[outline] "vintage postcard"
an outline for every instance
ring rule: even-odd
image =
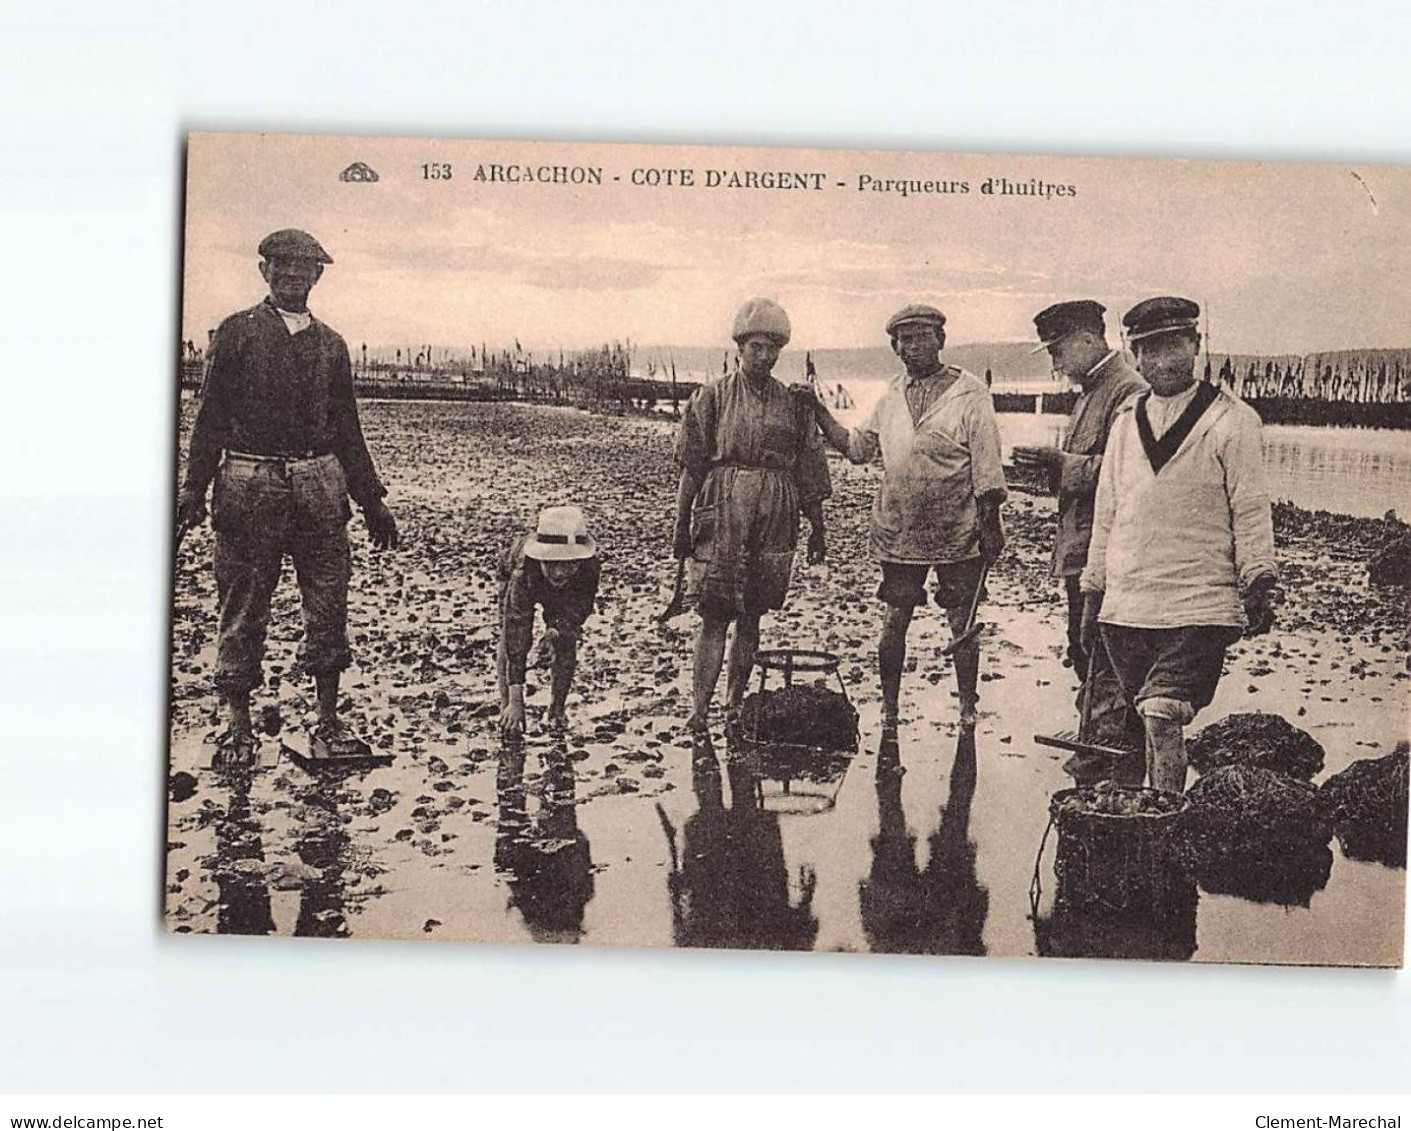
[[[1411,452],[1411,170],[1370,166],[198,133],[188,139],[176,464],[165,923],[171,932],[1399,967],[1404,961]]]

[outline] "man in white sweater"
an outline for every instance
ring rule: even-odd
[[[1276,579],[1270,502],[1263,479],[1260,420],[1252,409],[1216,386],[1195,379],[1200,342],[1198,304],[1184,298],[1160,297],[1139,302],[1122,318],[1128,341],[1151,391],[1129,401],[1113,425],[1099,477],[1093,535],[1081,585],[1085,594],[1084,641],[1096,643],[1098,628],[1124,692],[1145,725],[1148,781],[1157,788],[1183,792],[1188,774],[1183,729],[1214,696],[1227,648],[1244,633],[1259,634],[1271,628]]]

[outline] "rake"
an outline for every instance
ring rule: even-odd
[[[1099,641],[1089,654],[1086,675],[1082,690],[1082,705],[1080,713],[1080,724],[1077,731],[1067,730],[1049,734],[1035,734],[1032,739],[1037,744],[1083,754],[1094,754],[1111,758],[1124,758],[1130,756],[1131,751],[1086,741],[1085,737],[1089,731],[1093,688],[1093,678]]]

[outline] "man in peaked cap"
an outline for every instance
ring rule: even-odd
[[[1089,657],[1080,641],[1084,599],[1078,580],[1087,561],[1099,471],[1113,421],[1126,401],[1148,387],[1120,350],[1108,347],[1103,305],[1090,299],[1055,303],[1034,317],[1040,350],[1048,351],[1054,372],[1078,385],[1080,392],[1059,446],[1015,446],[1014,463],[1041,473],[1058,499],[1057,529],[1051,571],[1064,582],[1068,605],[1068,658],[1084,684],[1079,696],[1087,697],[1089,721],[1084,740],[1109,747],[1133,750],[1137,756],[1126,765],[1112,766],[1107,758],[1076,754],[1065,767],[1080,784],[1106,779],[1140,782],[1145,775],[1143,725],[1125,700],[1101,646]]]
[[[219,618],[216,684],[229,711],[230,726],[220,741],[217,758],[233,767],[252,764],[256,747],[250,715],[251,691],[263,682],[262,661],[271,600],[286,554],[295,563],[306,629],[300,658],[317,683],[318,724],[312,738],[333,756],[357,754],[366,747],[342,725],[337,713],[340,674],[352,662],[347,637],[347,598],[351,567],[347,530],[350,497],[362,508],[374,548],[395,548],[399,535],[362,435],[345,340],[308,311],[307,297],[331,258],[312,235],[289,228],[270,234],[259,244],[260,271],[270,290],[264,301],[225,319],[214,335],[189,448],[186,477],[178,496],[178,523],[183,532],[205,520],[207,488],[214,482],[212,508]]]
[[[1125,403],[1112,428],[1099,475],[1092,540],[1080,584],[1086,595],[1083,646],[1092,649],[1099,628],[1120,684],[1143,721],[1149,783],[1158,788],[1183,792],[1188,769],[1182,728],[1213,698],[1228,646],[1244,634],[1266,633],[1272,625],[1276,578],[1270,502],[1264,483],[1260,422],[1253,410],[1215,385],[1195,379],[1200,342],[1198,304],[1180,297],[1157,297],[1136,304],[1122,319],[1140,371],[1151,388]]]
[[[896,313],[885,325],[893,349],[904,365],[861,427],[850,430],[839,424],[806,386],[796,386],[799,396],[810,401],[826,439],[856,464],[882,457],[885,474],[872,508],[870,539],[884,575],[877,595],[886,605],[878,649],[883,705],[883,738],[895,736],[908,629],[915,607],[925,603],[927,574],[935,573],[934,600],[946,611],[953,634],[961,634],[982,582],[982,566],[996,561],[1005,544],[999,508],[1006,495],[998,428],[989,392],[981,380],[957,367],[943,364],[939,355],[945,343],[945,315],[933,306],[912,303]],[[979,650],[974,638],[953,651],[962,726],[976,723]]]

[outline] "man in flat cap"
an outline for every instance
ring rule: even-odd
[[[1112,424],[1124,403],[1148,387],[1120,350],[1108,347],[1103,305],[1089,299],[1052,304],[1034,317],[1040,349],[1048,352],[1055,373],[1079,385],[1080,393],[1059,446],[1016,446],[1013,455],[1015,464],[1044,474],[1058,501],[1057,529],[1051,571],[1064,582],[1068,606],[1068,658],[1084,684],[1080,695],[1087,698],[1089,721],[1084,740],[1109,747],[1134,750],[1136,757],[1123,766],[1112,766],[1107,758],[1078,754],[1065,767],[1080,784],[1106,779],[1140,782],[1144,775],[1144,728],[1123,697],[1102,647],[1089,656],[1082,647],[1081,632],[1084,598],[1078,580],[1087,561],[1099,471]]]
[[[318,722],[313,738],[333,755],[356,753],[362,746],[336,715],[340,674],[351,662],[346,629],[350,555],[346,524],[351,516],[350,497],[361,507],[375,548],[395,548],[399,535],[362,435],[345,340],[309,312],[306,299],[331,258],[309,233],[288,228],[271,234],[259,244],[260,272],[270,289],[267,299],[222,321],[211,343],[199,406],[189,445],[186,477],[178,497],[178,522],[183,531],[200,524],[206,516],[205,493],[214,480],[212,502],[219,623],[216,683],[229,712],[229,728],[220,741],[217,758],[231,766],[251,765],[256,748],[250,713],[251,692],[263,682],[262,661],[271,600],[286,554],[293,560],[302,599],[305,633],[300,659],[317,684]]]
[[[1149,783],[1158,788],[1183,792],[1188,773],[1183,728],[1213,698],[1228,646],[1243,635],[1267,632],[1272,625],[1276,578],[1270,502],[1264,483],[1260,422],[1253,410],[1215,385],[1195,379],[1200,342],[1198,304],[1184,298],[1160,297],[1139,302],[1122,319],[1139,368],[1151,389],[1128,401],[1114,423],[1099,475],[1092,542],[1080,583],[1085,593],[1084,648],[1093,648],[1098,625],[1120,684],[1144,722]]]
[[[1006,495],[998,428],[989,391],[981,380],[957,367],[943,364],[939,355],[945,343],[945,314],[932,306],[912,304],[895,313],[885,326],[893,349],[904,365],[862,426],[849,431],[802,385],[797,395],[810,401],[826,439],[855,463],[869,462],[881,454],[885,472],[871,514],[870,538],[884,575],[877,595],[886,605],[878,649],[885,737],[895,735],[907,632],[915,607],[926,602],[926,577],[934,571],[936,604],[946,610],[953,635],[961,634],[982,582],[982,566],[996,561],[1005,544],[999,508]],[[974,726],[977,711],[978,641],[972,639],[953,651],[962,726]]]

